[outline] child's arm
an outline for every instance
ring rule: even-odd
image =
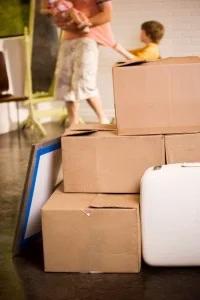
[[[125,58],[129,60],[137,59],[137,57],[135,56],[127,50],[121,45],[118,43],[112,48],[115,50]]]
[[[89,23],[89,19],[85,16],[85,14],[80,11],[77,10],[73,8],[71,10],[70,8],[69,14],[70,12],[70,17],[74,23],[78,24],[76,25],[80,25],[84,24],[86,26],[92,25]]]
[[[82,33],[86,33],[86,34],[90,32],[90,29],[91,23],[89,23],[89,19],[81,12],[73,8],[69,10],[69,16],[71,20],[66,24],[73,24],[73,23],[77,25],[77,27]]]

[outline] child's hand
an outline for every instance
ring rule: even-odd
[[[81,22],[84,26],[86,26],[90,27],[92,25],[88,17],[83,13],[79,11],[78,10],[78,14]]]
[[[58,27],[62,27],[62,26],[66,25],[67,21],[64,17],[63,19],[63,16],[59,14],[57,14],[53,16],[53,19],[55,23]]]

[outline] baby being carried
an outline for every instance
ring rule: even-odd
[[[67,26],[68,25],[74,24],[78,26],[76,27],[85,33],[89,33],[90,29],[90,27],[89,29],[90,24],[87,17],[82,13],[79,10],[75,9],[72,2],[64,0],[49,0],[48,3],[48,8],[51,14],[54,16],[61,14],[62,17],[68,20]]]

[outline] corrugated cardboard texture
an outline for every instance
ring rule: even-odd
[[[116,130],[116,125],[112,124],[107,124],[91,123],[82,123],[84,124],[79,124],[71,126],[70,129],[66,129],[65,133],[62,135],[67,135],[69,131],[99,131],[97,130],[104,131],[111,131]]]
[[[115,272],[139,272],[141,263],[141,247],[139,209],[139,195],[107,195],[85,194],[71,194],[63,193],[61,185],[42,209],[42,224],[44,252],[45,271],[50,272],[106,272],[110,273]]]
[[[149,167],[165,163],[164,142],[164,138],[161,136],[118,136],[112,131],[99,131],[91,133],[85,133],[81,136],[66,136],[62,137],[62,155],[63,161],[64,187],[65,192],[98,193],[139,193],[140,180],[145,170]]]
[[[170,135],[165,136],[166,154],[167,163],[172,163],[193,162],[200,162],[200,133],[195,133],[197,134],[190,134]]]
[[[191,133],[200,131],[200,90],[199,86],[200,70],[200,57],[183,57],[181,58],[169,58],[154,62],[146,63],[136,66],[118,66],[113,68],[113,76],[116,114],[118,133],[122,135],[161,134],[174,133]]]

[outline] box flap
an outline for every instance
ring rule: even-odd
[[[139,195],[135,194],[109,194],[75,193],[63,193],[63,184],[62,182],[57,188],[50,198],[46,203],[42,209],[44,211],[58,211],[63,210],[61,211],[67,210],[86,211],[93,208],[110,208],[135,209],[139,207]]]
[[[64,193],[63,183],[61,183],[45,204],[42,209],[42,211],[52,211],[79,210],[83,210],[89,207],[90,203],[92,202],[95,197],[95,194],[79,193],[80,194],[74,193]]]
[[[87,124],[82,124],[74,125],[73,127],[67,128],[63,134],[62,133],[62,137],[67,136],[81,136],[90,135],[98,131],[116,131],[116,125],[112,124],[105,124],[93,123],[89,123]]]
[[[151,61],[140,60],[134,61],[129,61],[124,63],[120,63],[114,66],[115,67],[123,67],[138,66],[142,65],[149,66],[155,65],[174,64],[185,64],[200,63],[200,57],[198,56],[187,56],[185,57],[169,57],[157,60]]]
[[[89,208],[110,208],[129,209],[134,209],[138,208],[139,204],[139,195],[135,194],[96,194],[96,196],[91,203],[90,202]]]
[[[96,130],[76,130],[66,129],[64,133],[63,132],[62,137],[69,136],[83,136],[92,134],[98,131]]]
[[[116,63],[113,67],[115,68],[116,67],[124,67],[133,66],[137,66],[148,62],[145,60],[132,60],[130,61],[125,62],[121,62],[117,64]]]
[[[71,128],[72,131],[83,131],[81,130],[85,131],[87,130],[104,131],[111,131],[116,130],[116,125],[114,124],[107,124],[91,123],[83,123],[85,124],[81,124],[73,125]]]
[[[137,209],[133,208],[121,211],[120,209],[101,210],[90,208],[82,209],[82,202],[85,202],[87,197],[99,198],[103,201],[108,202],[113,198],[117,199],[118,195],[76,194],[74,199],[72,194],[60,192],[55,199],[47,202],[54,202],[54,208],[46,205],[46,211],[43,210],[42,218],[44,249],[44,257],[45,271],[50,272],[92,272],[90,273],[103,272],[115,273],[118,272],[139,272],[141,260],[141,237],[140,228],[139,205]],[[134,195],[120,195],[123,204],[123,197],[133,199]],[[73,207],[66,210],[65,207],[69,205],[69,201]],[[76,200],[80,203],[74,210]],[[78,200],[81,196],[82,200]]]

